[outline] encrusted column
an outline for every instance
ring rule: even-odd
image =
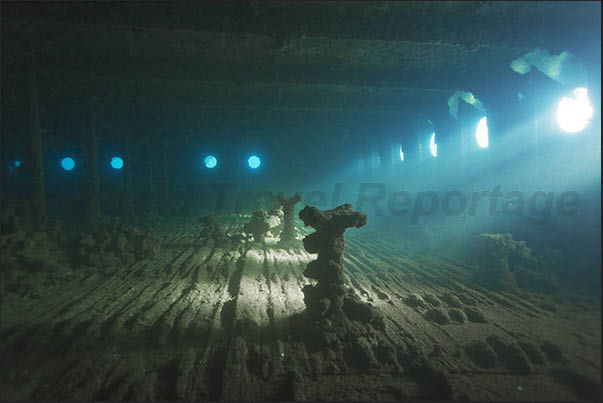
[[[203,227],[199,235],[200,240],[202,241],[204,246],[215,247],[223,247],[228,245],[229,239],[222,229],[218,222],[216,215],[208,215],[200,217],[199,221],[203,226]]]
[[[30,149],[32,181],[32,196],[31,201],[33,225],[40,229],[45,227],[46,221],[46,210],[43,161],[43,151],[41,135],[39,112],[39,100],[37,82],[37,77],[33,61],[28,68],[27,74],[30,116]]]
[[[300,195],[296,193],[294,196],[288,199],[282,194],[278,196],[278,203],[282,206],[284,215],[283,216],[283,229],[280,235],[279,242],[279,246],[290,246],[296,240],[295,235],[295,228],[294,215],[295,205],[301,201],[302,199]]]
[[[256,211],[252,213],[251,221],[244,225],[243,231],[249,234],[252,234],[255,242],[263,244],[265,243],[265,237],[270,229],[270,224],[268,214],[264,211]]]
[[[362,213],[354,211],[351,204],[345,204],[331,210],[321,211],[311,206],[306,206],[298,215],[307,227],[308,225],[317,230],[303,239],[304,248],[310,253],[318,253],[318,258],[308,264],[304,272],[305,276],[318,281],[317,285],[308,285],[303,288],[304,300],[309,316],[315,320],[326,319],[339,315],[343,315],[343,307],[345,294],[344,283],[344,264],[343,259],[345,243],[344,233],[347,228],[354,227],[358,228],[365,225],[368,217]]]
[[[135,220],[134,207],[134,201],[132,185],[132,168],[133,164],[132,141],[132,133],[130,129],[128,129],[125,134],[124,153],[124,196],[122,204],[122,215],[125,220],[131,222]]]
[[[90,109],[88,116],[88,131],[86,145],[87,152],[86,165],[86,202],[87,202],[85,219],[90,227],[95,227],[98,223],[100,216],[100,181],[98,171],[98,163],[96,131],[96,115],[93,109]]]
[[[143,149],[143,153],[141,157],[144,166],[146,167],[144,180],[147,206],[145,213],[147,218],[156,216],[158,211],[157,190],[157,180],[156,180],[158,168],[157,167],[157,161],[154,157],[155,151],[152,146],[153,141],[147,141],[146,145]],[[151,133],[152,139],[155,133]]]
[[[380,148],[378,152],[380,163],[380,170],[383,172],[389,173],[392,169],[393,162],[392,157],[392,148],[388,143],[386,145]]]

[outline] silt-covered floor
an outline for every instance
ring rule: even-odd
[[[385,338],[353,342],[353,353],[312,348],[291,325],[291,317],[305,309],[301,288],[311,281],[302,275],[307,263],[315,258],[301,248],[286,250],[277,247],[274,239],[268,238],[266,247],[204,247],[197,239],[197,225],[166,225],[157,231],[161,243],[156,255],[117,269],[85,269],[41,276],[27,288],[4,292],[2,306],[2,399],[87,400],[249,400],[289,399],[328,400],[468,399],[475,400],[570,400],[595,398],[600,395],[601,331],[600,300],[589,296],[497,293],[475,286],[468,280],[477,269],[470,264],[407,246],[371,227],[346,232],[346,284],[385,315]],[[230,216],[231,228],[242,222],[242,217]]]

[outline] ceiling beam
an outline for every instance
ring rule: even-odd
[[[36,61],[45,71],[61,74],[67,72],[124,77],[174,78],[211,81],[232,81],[240,83],[260,81],[273,81],[370,85],[393,85],[419,88],[452,89],[469,85],[478,77],[496,77],[498,71],[507,69],[510,62],[531,49],[520,47],[465,46],[451,43],[401,40],[395,41],[349,39],[337,39],[325,37],[302,37],[278,49],[274,39],[261,35],[238,35],[215,32],[156,29],[139,30],[132,27],[102,27],[78,24],[67,30],[62,24],[52,23],[39,28],[38,36],[55,31],[55,37],[47,43],[33,34],[21,39],[26,44],[21,46],[8,46],[19,41],[6,39],[3,51],[3,74],[10,74],[11,69],[19,73],[21,69],[18,61],[25,61],[37,48]],[[12,31],[21,26],[31,27],[30,23],[14,21]],[[56,33],[57,29],[65,31],[60,37]]]
[[[239,34],[257,34],[274,38],[280,45],[304,36],[323,36],[332,38],[448,42],[467,45],[512,46],[521,43],[528,47],[546,47],[553,51],[581,47],[575,41],[601,41],[589,29],[600,25],[601,2],[466,2],[462,1],[350,2],[268,1],[206,1],[200,2],[85,2],[79,3],[41,2],[3,3],[3,13],[7,21],[22,17],[65,23],[81,22],[102,25],[125,25],[144,28],[203,30]]]

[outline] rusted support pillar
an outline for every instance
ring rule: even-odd
[[[464,101],[459,99],[458,106],[457,119],[459,123],[459,147],[458,164],[460,177],[465,178],[467,174],[466,160],[469,150],[469,141],[470,135],[469,130],[469,126],[467,122],[468,116],[472,116],[472,107]]]
[[[124,151],[123,155],[124,157],[124,195],[122,203],[122,216],[126,221],[131,222],[135,220],[133,197],[132,180],[133,153],[132,152],[132,134],[131,130],[127,129],[125,134]]]
[[[372,174],[373,170],[373,153],[371,148],[367,148],[364,153],[363,157],[364,165],[364,173],[367,174]]]
[[[30,116],[30,167],[32,175],[32,188],[31,201],[33,226],[38,229],[43,229],[46,225],[46,208],[44,178],[43,159],[43,150],[41,136],[39,109],[39,101],[36,71],[33,62],[29,65],[27,74]]]
[[[158,205],[157,200],[157,161],[153,156],[155,151],[151,145],[154,141],[146,141],[146,146],[144,149],[144,155],[141,157],[144,162],[146,179],[145,181],[146,185],[146,192],[148,196],[148,204],[146,213],[147,217],[155,217],[157,214],[157,209]]]
[[[131,202],[132,196],[132,165],[133,161],[132,150],[132,135],[129,130],[126,134],[125,140],[124,161],[125,159],[124,168],[124,189],[126,194]]]
[[[86,166],[86,187],[87,194],[86,196],[87,202],[85,219],[88,225],[93,228],[97,226],[100,218],[100,182],[98,173],[96,127],[96,115],[93,109],[89,110],[87,123],[88,125],[86,147],[87,151]]]
[[[155,178],[157,185],[158,194],[156,198],[158,214],[159,213],[165,212],[169,198],[168,194],[174,189],[170,185],[167,174],[169,146],[159,135],[159,143],[162,151],[159,155],[159,163],[155,174]],[[182,202],[186,202],[183,199]]]
[[[300,195],[296,193],[293,197],[287,199],[283,193],[278,196],[278,203],[282,206],[284,215],[283,216],[283,227],[278,244],[279,246],[286,247],[294,245],[296,240],[294,215],[295,205],[301,201],[302,199]]]
[[[385,146],[380,147],[378,151],[380,163],[380,168],[381,172],[388,173],[392,170],[393,163],[392,156],[392,147],[387,142]]]

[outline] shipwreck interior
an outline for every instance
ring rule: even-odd
[[[400,1],[209,1],[1,2],[1,201],[0,230],[1,288],[0,399],[11,400],[601,400],[601,2]]]

